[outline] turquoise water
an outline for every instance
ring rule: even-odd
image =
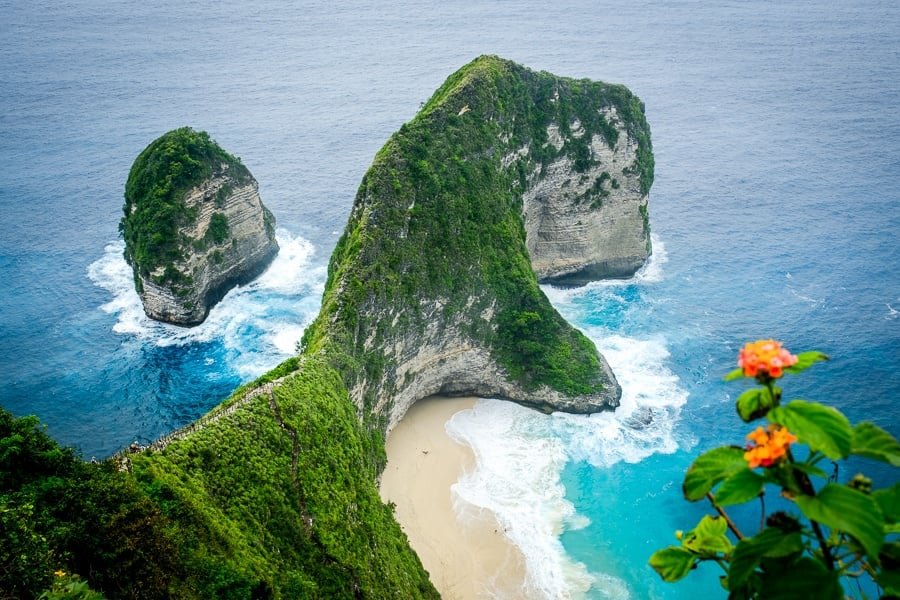
[[[157,3],[141,7],[114,1],[0,2],[0,378],[0,404],[18,414],[38,413],[56,438],[90,456],[105,456],[135,439],[149,440],[206,412],[234,388],[288,357],[318,306],[328,256],[345,221],[357,186],[376,151],[450,73],[481,53],[494,53],[552,73],[625,83],[645,101],[658,164],[650,207],[656,250],[650,266],[634,280],[546,292],[565,315],[598,343],[624,386],[623,409],[608,415],[545,417],[506,403],[485,401],[450,423],[455,434],[472,442],[480,468],[457,485],[458,498],[494,508],[530,561],[532,589],[538,597],[641,598],[719,596],[715,572],[695,573],[682,586],[664,586],[645,565],[650,554],[706,511],[680,500],[680,477],[693,456],[707,447],[744,438],[730,409],[741,385],[720,382],[742,342],[764,336],[783,338],[792,350],[820,348],[835,359],[790,382],[787,393],[837,404],[853,419],[867,418],[900,435],[900,274],[900,197],[900,5],[890,1],[838,2],[539,2],[356,3],[353,8],[308,2]],[[278,223],[282,253],[264,278],[227,296],[200,328],[182,331],[143,318],[116,236],[125,178],[136,153],[161,133],[184,124],[206,130],[252,170]],[[860,464],[883,482],[895,475]]]

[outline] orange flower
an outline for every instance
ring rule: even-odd
[[[767,431],[760,427],[746,436],[754,445],[748,444],[744,457],[751,469],[761,466],[766,467],[771,466],[786,456],[791,443],[798,441],[796,437],[785,428],[775,425],[769,425]]]
[[[744,375],[750,377],[767,376],[773,378],[780,378],[783,374],[783,369],[796,364],[798,359],[782,346],[781,342],[769,339],[746,344],[739,352],[738,364],[743,370]]]

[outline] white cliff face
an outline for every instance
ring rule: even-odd
[[[523,207],[527,245],[535,272],[541,282],[578,285],[601,278],[619,278],[631,276],[643,265],[651,251],[646,209],[648,197],[641,190],[640,175],[636,166],[637,141],[631,136],[617,115],[614,106],[603,111],[605,117],[619,132],[617,143],[611,148],[601,136],[595,134],[590,141],[591,164],[584,172],[578,172],[571,157],[564,154],[546,166],[542,173],[539,166],[529,179],[529,186],[523,194]],[[547,128],[549,143],[559,150],[568,141],[555,123]],[[569,125],[569,136],[578,139],[585,134],[576,121]],[[503,161],[505,167],[526,153],[520,148]]]
[[[249,282],[264,271],[279,250],[274,235],[274,218],[261,202],[256,181],[250,177],[241,182],[224,169],[185,193],[186,210],[196,210],[197,216],[192,224],[179,230],[182,259],[173,265],[184,278],[180,285],[157,284],[154,279],[163,276],[162,269],[140,278],[141,286],[140,295],[146,314],[154,319],[180,325],[197,325],[205,319],[210,309],[233,287]]]
[[[426,330],[419,335],[397,335],[376,344],[371,337],[362,343],[366,349],[384,353],[385,362],[391,366],[377,382],[362,378],[350,391],[351,398],[361,410],[365,403],[364,394],[372,392],[375,399],[373,412],[386,418],[386,432],[392,430],[417,400],[434,395],[470,395],[511,400],[545,412],[561,411],[573,413],[591,413],[618,406],[620,389],[614,375],[603,360],[600,365],[608,384],[602,392],[577,396],[563,394],[546,386],[527,389],[510,377],[491,354],[490,350],[466,334],[473,318],[481,321],[480,326],[492,328],[493,305],[488,298],[469,297],[467,311],[448,321],[441,318],[443,302],[425,303],[421,306],[422,314],[428,315]],[[386,312],[378,318],[391,319],[397,317]]]

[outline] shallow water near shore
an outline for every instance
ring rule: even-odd
[[[135,6],[79,1],[49,4],[0,1],[0,245],[0,404],[18,414],[36,413],[53,436],[90,457],[108,455],[133,440],[148,441],[197,418],[236,388],[291,355],[302,331],[318,310],[328,257],[344,225],[357,187],[377,150],[450,73],[481,53],[494,53],[549,72],[626,84],[645,102],[658,166],[650,203],[655,258],[638,278],[568,289],[543,288],[562,314],[594,340],[613,366],[624,392],[620,411],[587,417],[541,414],[485,399],[449,427],[473,446],[477,466],[457,487],[471,502],[489,506],[522,550],[532,582],[548,598],[685,598],[721,595],[716,572],[703,568],[677,586],[663,584],[645,564],[649,556],[707,511],[681,500],[680,479],[696,453],[722,443],[741,443],[745,434],[731,410],[741,385],[721,382],[743,341],[776,336],[794,350],[821,349],[834,359],[786,382],[786,394],[838,404],[852,420],[871,419],[900,436],[900,272],[900,52],[900,5],[887,1],[797,3],[567,2],[461,2],[422,7],[419,3],[356,3],[353,8],[312,3],[232,2]],[[277,218],[281,253],[263,278],[228,295],[201,327],[187,330],[149,322],[141,313],[117,235],[125,179],[134,157],[155,137],[183,124],[204,130],[243,161],[259,181],[261,197]],[[864,465],[878,483],[893,475]]]

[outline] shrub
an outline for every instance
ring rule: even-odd
[[[860,473],[842,484],[820,467],[822,461],[844,461],[855,455],[900,467],[900,444],[886,431],[867,421],[853,426],[839,410],[818,403],[799,400],[782,403],[782,389],[775,384],[785,373],[798,373],[827,357],[818,351],[792,355],[775,340],[761,340],[745,346],[739,354],[739,368],[726,375],[727,380],[749,378],[761,385],[744,391],[735,402],[738,415],[747,424],[764,418],[769,422],[748,434],[746,447],[724,446],[705,452],[694,461],[684,477],[683,494],[688,501],[708,500],[719,514],[703,517],[692,531],[675,533],[681,544],[656,551],[649,563],[666,582],[678,581],[703,562],[714,562],[724,571],[720,581],[731,599],[768,598],[790,598],[841,599],[853,589],[866,598],[860,579],[883,592],[882,599],[900,594],[900,489],[900,482],[886,489],[873,489],[872,480]],[[741,531],[724,508],[760,499],[762,508],[759,529],[752,536]],[[767,491],[773,489],[793,505],[790,509],[766,514],[764,499]]]

